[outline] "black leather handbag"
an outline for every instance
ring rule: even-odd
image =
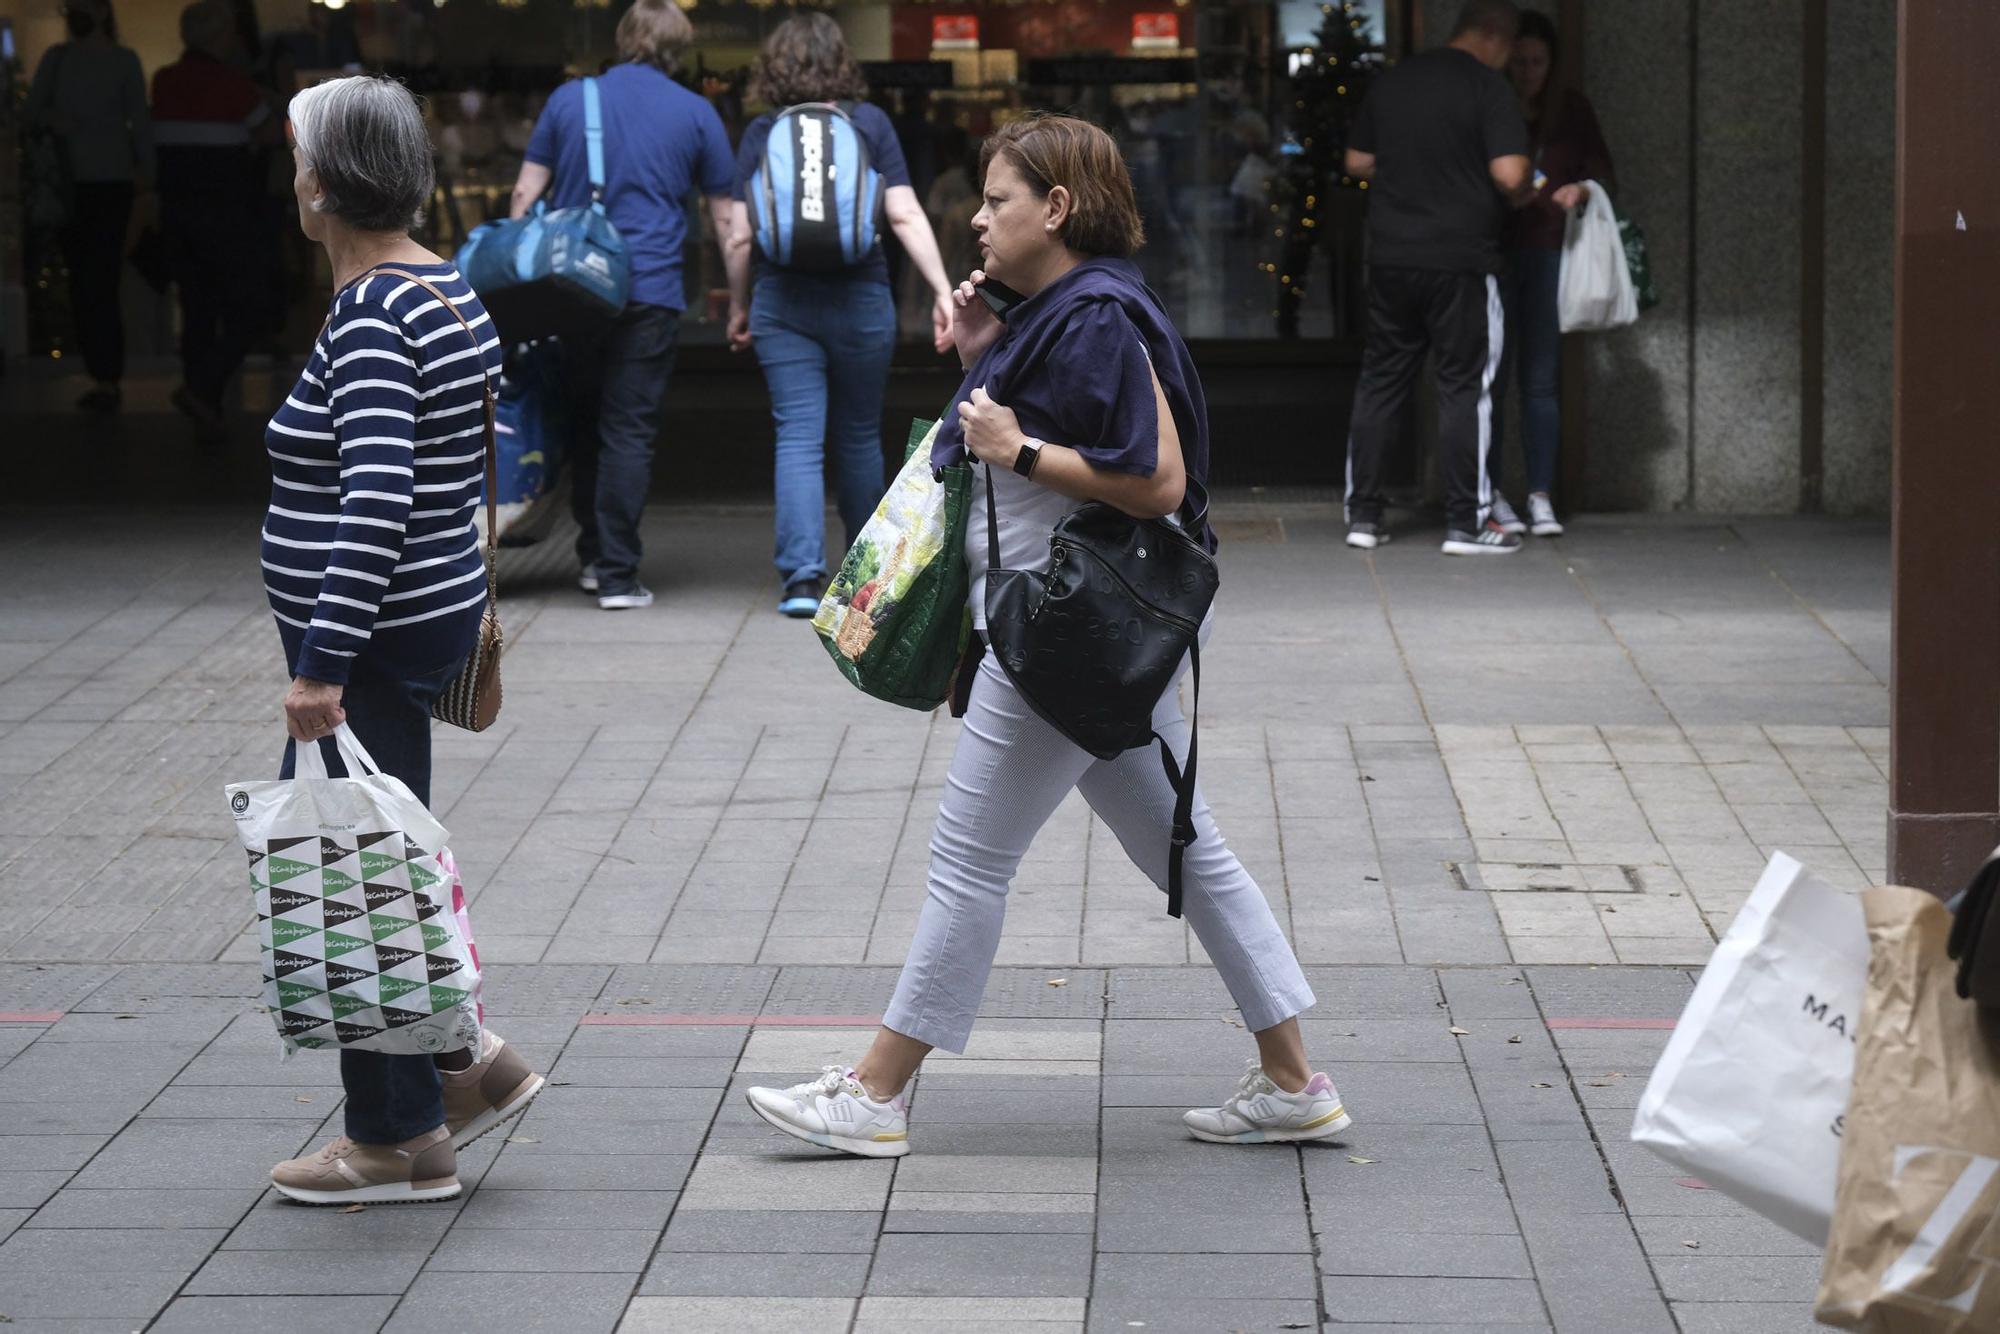
[[[1176,525],[1164,519],[1141,521],[1101,502],[1089,502],[1061,518],[1050,535],[1051,566],[1048,572],[1000,569],[997,514],[989,465],[986,480],[989,562],[985,591],[987,639],[1002,670],[1034,711],[1086,752],[1106,761],[1155,739],[1177,798],[1169,859],[1168,913],[1181,916],[1183,853],[1195,838],[1192,815],[1197,756],[1195,725],[1192,715],[1186,765],[1181,766],[1151,723],[1154,707],[1172,682],[1184,657],[1191,657],[1196,704],[1200,693],[1199,631],[1217,590],[1220,572],[1198,537],[1204,531],[1208,496],[1192,477]]]
[[[1950,957],[1959,962],[1956,985],[1958,995],[1988,1009],[2000,1010],[2000,849],[1996,849],[1978,871],[1959,901],[1948,947]]]

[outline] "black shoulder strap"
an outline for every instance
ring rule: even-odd
[[[1176,919],[1182,916],[1184,852],[1196,841],[1197,835],[1193,825],[1192,810],[1197,780],[1198,752],[1198,711],[1200,680],[1199,640],[1190,647],[1194,704],[1189,715],[1189,745],[1185,766],[1177,763],[1167,739],[1155,732],[1154,737],[1159,742],[1163,766],[1168,780],[1176,795],[1168,870],[1168,914]]]

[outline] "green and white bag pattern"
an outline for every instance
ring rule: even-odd
[[[453,910],[445,830],[399,779],[381,773],[346,725],[333,736],[350,778],[330,778],[318,744],[298,745],[297,779],[231,784],[226,790],[237,833],[248,855],[263,963],[264,997],[285,1049],[351,1048],[390,1054],[432,1054],[479,1045],[480,971],[466,934]]]

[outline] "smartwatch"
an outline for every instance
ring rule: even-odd
[[[1023,442],[1012,464],[1012,471],[1024,478],[1031,478],[1039,459],[1042,443],[1032,439],[1028,439]]]

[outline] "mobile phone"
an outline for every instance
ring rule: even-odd
[[[976,292],[985,302],[996,317],[1004,321],[1009,311],[1027,299],[1024,295],[990,277],[983,280],[976,288]]]

